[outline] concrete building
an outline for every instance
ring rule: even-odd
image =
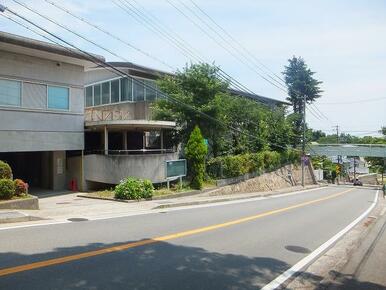
[[[32,189],[37,188],[60,190],[68,187],[69,175],[66,159],[75,151],[84,149],[84,86],[85,68],[89,67],[94,65],[77,52],[63,47],[7,33],[0,32],[0,160],[5,160],[12,166],[15,178],[21,178],[28,182]],[[101,61],[103,57],[97,56]]]
[[[131,77],[122,77],[101,67],[96,67],[88,70],[86,74],[85,101],[85,140],[84,171],[85,187],[89,188],[96,186],[100,183],[107,184],[116,184],[125,177],[132,176],[149,179],[156,183],[164,182],[166,178],[165,173],[165,161],[178,159],[177,148],[173,147],[168,136],[176,126],[175,122],[153,120],[150,105],[155,100],[160,98],[155,81],[160,75],[166,73],[129,63],[109,63]]]

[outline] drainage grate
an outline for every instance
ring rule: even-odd
[[[59,202],[55,204],[62,205],[67,204],[71,204],[71,202]]]
[[[288,245],[289,246],[285,246],[285,250],[286,249],[293,252],[300,253],[305,253],[303,254],[311,253],[311,250],[308,249],[300,246],[296,246]]]
[[[74,222],[78,222],[87,221],[89,220],[86,218],[69,218],[68,221]]]

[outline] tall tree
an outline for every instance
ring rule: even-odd
[[[321,90],[320,86],[322,82],[317,80],[312,76],[316,73],[309,69],[302,57],[295,57],[295,56],[288,60],[289,64],[285,68],[283,73],[288,91],[288,95],[287,100],[292,104],[294,113],[292,117],[294,133],[293,131],[292,145],[295,146],[299,144],[301,139],[302,125],[302,118],[304,106],[304,96],[307,104],[312,104],[317,98],[321,97],[322,90]]]

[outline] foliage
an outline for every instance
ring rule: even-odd
[[[240,176],[249,173],[258,172],[256,173],[273,171],[284,165],[291,163],[298,163],[300,158],[299,152],[292,150],[288,150],[280,153],[273,151],[264,151],[257,153],[250,153],[230,156],[218,157],[210,159],[207,163],[208,175],[213,178],[228,178]]]
[[[152,197],[154,190],[154,188],[150,180],[144,180],[137,178],[133,177],[129,177],[120,182],[115,188],[115,198],[119,199],[132,200],[138,200],[142,198],[146,198],[147,199]]]
[[[294,147],[300,143],[300,137],[302,134],[302,117],[304,106],[304,96],[307,104],[312,104],[317,98],[321,97],[322,90],[320,89],[321,81],[316,80],[313,76],[316,72],[311,71],[306,64],[303,58],[295,56],[288,60],[289,64],[285,68],[283,73],[288,90],[289,97],[286,99],[292,103],[294,113],[291,117],[293,128],[293,134],[292,143]]]
[[[5,162],[0,160],[0,179],[12,179],[12,170],[10,166]]]
[[[14,196],[15,192],[15,187],[14,182],[10,179],[0,179],[0,199],[10,199]]]
[[[16,179],[14,180],[15,194],[17,196],[21,196],[23,195],[28,194],[28,184],[22,180],[20,179]]]
[[[204,178],[205,172],[205,159],[208,151],[199,127],[197,125],[192,132],[185,148],[185,155],[189,163],[188,163],[190,171],[191,178],[191,187],[195,189],[201,189],[203,185]]]
[[[185,68],[182,72],[177,72],[175,76],[162,78],[158,83],[161,90],[171,97],[168,99],[161,99],[153,104],[154,119],[176,121],[178,128],[173,138],[175,144],[181,143],[185,145],[195,125],[200,127],[203,135],[208,141],[208,156],[213,157],[227,155],[234,155],[260,151],[264,149],[281,150],[286,147],[291,137],[292,128],[285,115],[285,108],[278,107],[273,109],[246,97],[241,97],[230,93],[229,84],[220,78],[218,67],[206,64],[196,64]],[[198,113],[202,111],[205,115]]]

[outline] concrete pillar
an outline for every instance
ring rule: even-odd
[[[104,154],[107,155],[108,155],[108,130],[106,124],[104,127]]]
[[[164,132],[161,128],[160,133],[160,139],[161,143],[160,141],[161,145],[161,152],[163,152],[164,148]]]
[[[123,150],[127,150],[127,131],[124,131],[123,134]]]

